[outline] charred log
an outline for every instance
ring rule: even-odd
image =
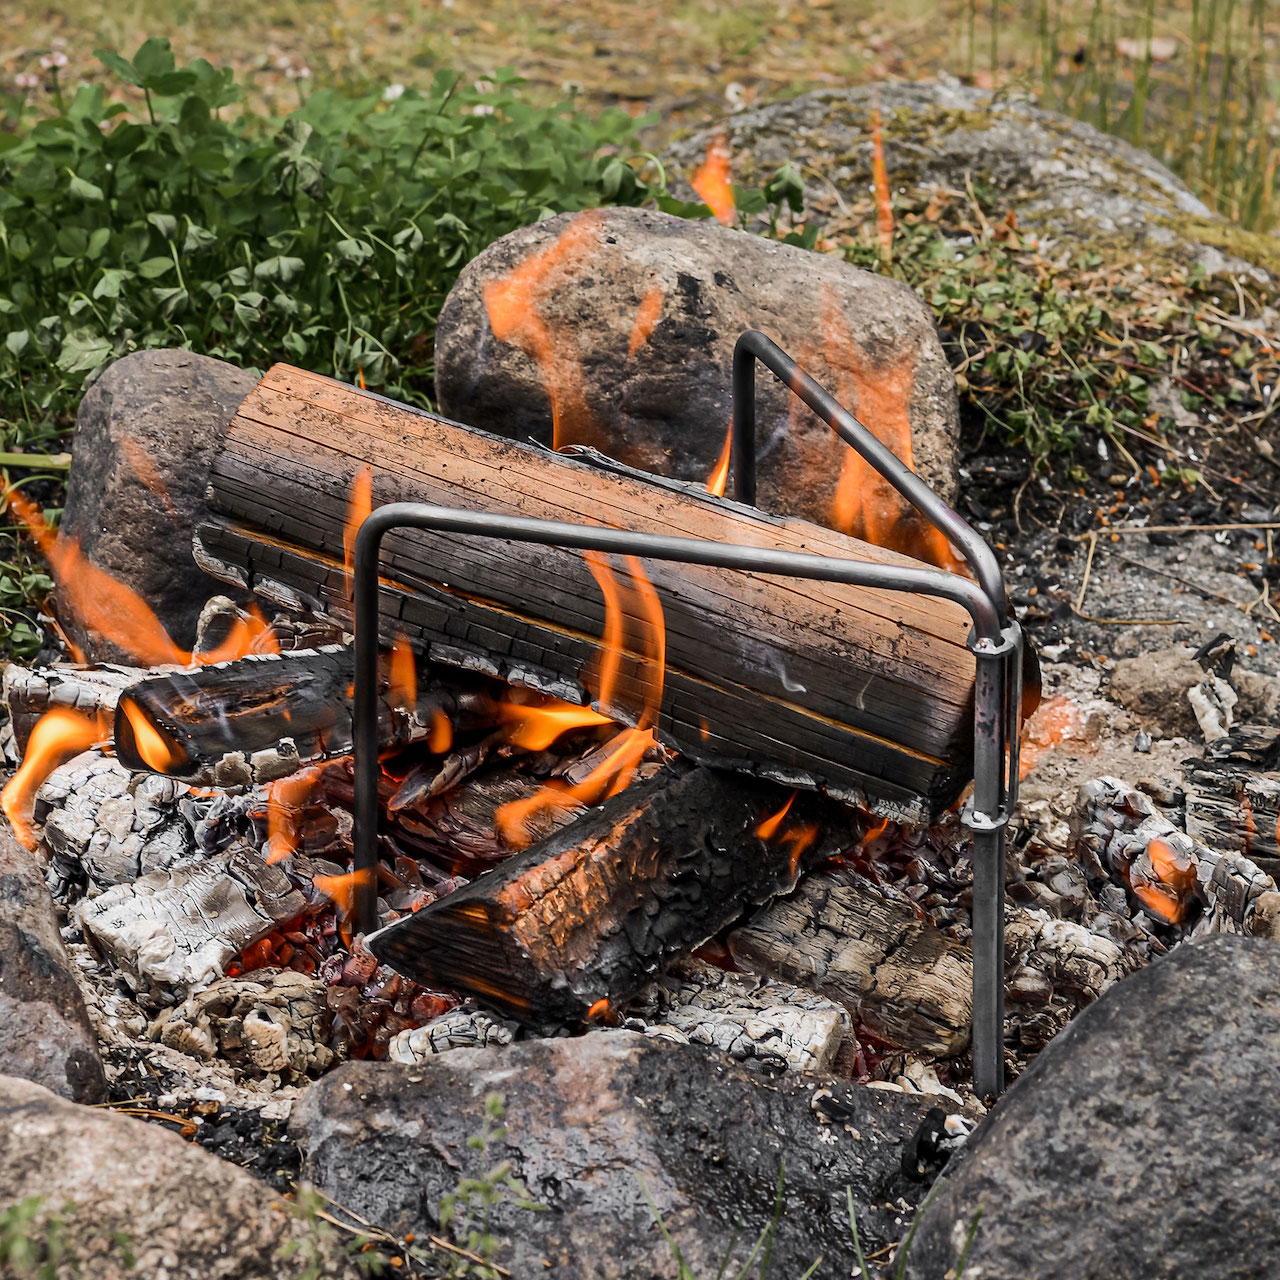
[[[120,696],[115,715],[115,742],[122,762],[132,770],[152,770],[196,785],[247,786],[289,776],[307,764],[351,754],[352,660],[349,647],[332,646],[321,649],[277,655],[253,656],[196,670],[153,676],[130,686]],[[470,729],[491,720],[491,699],[485,681],[452,673],[449,682],[424,682],[413,708],[400,707],[384,692],[380,718],[382,743],[387,749],[429,739],[445,725],[450,741],[455,730]]]
[[[91,667],[69,664],[57,664],[42,668],[31,668],[11,663],[5,667],[3,677],[3,700],[9,712],[16,750],[19,755],[25,751],[30,733],[36,722],[51,709],[63,708],[89,715],[99,712],[113,712],[121,693],[145,674],[137,668],[109,665]]]
[[[902,821],[927,819],[951,804],[971,772],[973,657],[966,647],[970,618],[955,604],[902,594],[689,566],[648,565],[665,610],[667,676],[658,733],[694,760],[760,772],[783,783],[824,783],[830,792]],[[828,530],[715,499],[700,489],[497,439],[303,371],[277,365],[243,403],[211,472],[211,505],[221,518],[199,529],[195,555],[210,572],[275,602],[350,621],[343,541],[352,484],[363,470],[372,467],[374,502],[415,501],[573,521],[590,520],[625,528],[907,565],[908,559]],[[591,696],[582,681],[604,624],[601,594],[578,552],[412,530],[387,538],[382,606],[387,635],[401,629],[430,660],[485,672],[583,703]],[[632,679],[618,679],[612,705],[598,709],[625,721],[641,703]]]
[[[1184,778],[1187,834],[1223,853],[1241,853],[1250,858],[1267,860],[1266,869],[1275,872],[1275,860],[1280,858],[1280,727],[1242,726],[1207,746],[1204,757],[1186,762]]]
[[[794,885],[800,867],[848,845],[854,817],[842,807],[809,795],[798,796],[768,839],[757,832],[777,811],[776,791],[746,779],[699,766],[681,774],[675,767],[627,790],[459,890],[371,936],[366,942],[376,957],[424,985],[462,991],[486,1006],[525,1023],[578,1022],[634,994],[645,979],[703,943],[746,911]]]
[[[730,951],[739,967],[814,990],[846,1007],[881,1040],[899,1047],[942,1055],[956,1055],[968,1046],[971,1016],[972,961],[966,949],[945,936],[907,897],[868,883],[849,884],[813,875],[788,896],[771,904],[729,938]]]

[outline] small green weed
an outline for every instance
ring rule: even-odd
[[[65,1204],[60,1212],[52,1213],[44,1211],[44,1197],[32,1196],[0,1210],[0,1274],[20,1280],[62,1280],[87,1276],[76,1255],[74,1225],[70,1220],[77,1207],[73,1201]],[[128,1270],[136,1266],[136,1258],[130,1247],[130,1238],[122,1233],[112,1233],[109,1242],[111,1254]]]

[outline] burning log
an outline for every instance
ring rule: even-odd
[[[945,936],[907,897],[866,882],[850,884],[812,875],[787,897],[777,900],[728,937],[731,953],[739,967],[816,991],[848,1009],[879,1038],[898,1047],[948,1056],[962,1052],[968,1046],[971,1015],[972,962],[967,950]]]
[[[120,694],[139,679],[143,672],[137,668],[109,665],[92,667],[70,664],[57,664],[42,668],[31,668],[10,662],[3,670],[3,701],[9,712],[15,746],[19,754],[25,751],[32,728],[45,713],[57,707],[66,708],[89,715],[99,712],[113,712]]]
[[[1207,746],[1204,757],[1185,763],[1186,817],[1188,835],[1224,853],[1241,852],[1251,858],[1280,859],[1280,727],[1242,726]]]
[[[121,761],[132,770],[153,770],[199,786],[242,787],[288,777],[307,764],[351,754],[351,652],[344,646],[276,655],[256,655],[192,671],[175,671],[136,682],[120,694],[115,715],[115,742]],[[380,720],[382,745],[389,748],[438,737],[446,748],[456,728],[489,721],[492,702],[483,681],[454,674],[449,681],[424,683],[411,707],[401,706],[393,692],[385,692]]]
[[[523,1023],[580,1022],[632,996],[648,977],[706,941],[746,911],[794,885],[799,868],[850,843],[852,814],[817,797],[801,793],[779,813],[760,803],[761,784],[701,766],[682,773],[674,767],[628,789],[459,890],[367,938],[374,956],[426,986],[457,990]]]
[[[846,1010],[814,993],[766,978],[728,972],[696,961],[687,961],[645,988],[627,1007],[622,1026],[656,1037],[713,1047],[738,1060],[751,1059],[804,1072],[825,1072],[831,1067],[852,1026]]]
[[[971,620],[957,604],[909,595],[691,566],[652,565],[666,618],[666,681],[658,734],[696,760],[761,772],[777,781],[824,785],[833,793],[902,821],[928,820],[952,803],[971,773],[974,660],[966,645]],[[210,474],[211,506],[222,518],[198,530],[196,558],[211,573],[285,606],[350,618],[344,550],[352,485],[370,470],[377,503],[407,500],[565,520],[589,519],[616,527],[906,565],[914,561],[828,530],[719,500],[697,488],[500,440],[300,370],[277,365],[243,403]],[[583,704],[591,699],[585,684],[604,614],[601,593],[580,554],[548,547],[413,531],[389,537],[381,604],[388,634],[399,629],[432,660],[487,673]],[[627,723],[641,700],[624,674],[601,710]]]
[[[271,932],[278,924],[296,917],[306,909],[307,901],[278,867],[266,865],[253,849],[240,844],[219,857],[148,874],[129,884],[118,885],[80,903],[74,913],[87,936],[138,984],[139,993],[167,1004],[174,990],[184,991],[217,980],[233,957]]]

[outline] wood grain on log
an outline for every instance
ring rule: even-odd
[[[530,1024],[582,1021],[591,1009],[625,1000],[650,976],[703,943],[746,911],[794,885],[799,867],[849,844],[852,814],[807,793],[797,796],[774,838],[764,840],[755,829],[777,809],[772,787],[762,804],[759,782],[698,766],[682,774],[675,767],[630,788],[461,889],[372,935],[366,943],[376,957],[424,985],[464,992],[486,1006]]]
[[[659,730],[666,740],[698,760],[764,769],[779,781],[821,782],[837,793],[904,821],[929,818],[952,803],[971,771],[973,659],[966,646],[970,618],[958,605],[906,594],[655,562],[647,566],[665,610],[667,677]],[[287,366],[275,366],[242,405],[210,474],[211,506],[222,518],[199,529],[196,557],[210,570],[279,602],[350,619],[342,542],[352,484],[365,467],[372,467],[374,502],[417,501],[906,565],[914,561],[827,530],[716,499],[692,486],[607,468],[491,437]],[[601,594],[579,553],[512,542],[410,531],[386,539],[382,606],[387,635],[401,629],[429,656],[584,701],[583,672],[595,655],[604,617]],[[623,678],[606,712],[626,722],[644,701],[634,681]]]
[[[730,950],[739,967],[819,992],[852,1011],[878,1038],[901,1048],[953,1056],[968,1047],[971,1016],[972,962],[967,950],[941,933],[906,897],[867,883],[850,884],[814,875],[787,896],[772,903],[729,937]]]

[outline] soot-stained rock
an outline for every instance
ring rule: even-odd
[[[82,1102],[102,1101],[106,1092],[103,1068],[96,1039],[59,930],[57,915],[41,870],[33,855],[17,844],[6,824],[0,826],[0,1073],[31,1080],[67,1098]]]
[[[209,596],[226,590],[197,569],[191,549],[193,527],[206,515],[205,490],[210,462],[238,405],[256,383],[253,375],[228,363],[179,349],[135,352],[112,364],[86,394],[79,409],[72,448],[73,459],[62,526],[65,536],[77,538],[88,559],[139,593],[182,647],[192,646],[198,614]],[[127,661],[129,656],[66,618],[66,627],[92,660]]]
[[[1280,1275],[1280,1241],[1274,1229],[1280,1125],[1280,950],[1274,941],[1222,935],[1188,944],[1112,988],[1050,1044],[973,1138],[960,1162],[924,1213],[908,1263],[915,1280],[938,1280],[956,1261],[973,1214],[983,1209],[966,1272],[986,1280],[1171,1280]]]
[[[61,1227],[63,1250],[58,1274],[91,1277],[95,1280],[137,1280],[142,1277],[170,1280],[274,1280],[301,1274],[345,1278],[357,1274],[339,1240],[290,1213],[273,1192],[250,1175],[156,1125],[63,1101],[38,1085],[0,1075],[0,1208],[35,1198],[38,1218],[24,1233],[39,1247]],[[282,1246],[296,1238],[303,1243],[288,1261]]]
[[[1084,244],[1108,256],[1139,254],[1149,265],[1164,259],[1215,271],[1275,272],[1280,257],[1270,237],[1253,234],[1212,213],[1177,177],[1147,153],[1086,124],[1042,109],[1004,93],[995,95],[948,80],[935,83],[890,83],[817,91],[735,115],[672,144],[663,156],[673,173],[688,175],[704,157],[709,140],[721,132],[728,138],[734,180],[748,185],[765,183],[782,164],[791,163],[804,179],[807,216],[821,224],[845,206],[867,200],[872,187],[871,113],[880,105],[885,159],[892,188],[909,196],[979,187],[995,195],[998,217],[1014,212],[1018,224],[1069,259]]]
[[[773,1213],[780,1162],[785,1161],[784,1214],[772,1252],[772,1274],[800,1276],[821,1254],[821,1275],[848,1276],[855,1265],[845,1188],[850,1186],[867,1250],[900,1238],[902,1213],[890,1208],[901,1194],[915,1201],[925,1189],[900,1175],[902,1151],[928,1111],[931,1100],[838,1083],[821,1105],[838,1120],[821,1123],[814,1101],[816,1081],[766,1080],[695,1046],[663,1044],[626,1031],[452,1052],[419,1065],[348,1062],[310,1088],[293,1113],[292,1129],[304,1151],[304,1174],[330,1197],[395,1232],[436,1232],[441,1197],[456,1190],[460,1180],[507,1158],[543,1213],[499,1203],[492,1220],[504,1244],[494,1259],[515,1275],[643,1279],[674,1275],[674,1261],[645,1200],[646,1189],[695,1275],[715,1275],[740,1214],[743,1226],[728,1274],[735,1274]],[[484,1128],[485,1098],[494,1093],[504,1098],[506,1136],[484,1153],[468,1149],[467,1140]]]
[[[436,338],[436,382],[441,412],[457,420],[514,438],[552,443],[562,444],[587,444],[631,466],[693,482],[704,483],[718,460],[730,421],[732,351],[741,332],[755,327],[773,338],[890,445],[909,438],[918,471],[949,498],[955,491],[958,408],[955,387],[925,303],[902,283],[849,266],[839,255],[813,253],[703,221],[688,221],[651,211],[622,208],[555,217],[501,238],[464,269],[445,303]],[[837,485],[851,450],[765,371],[758,374],[757,439],[761,506],[861,532],[832,517]]]

